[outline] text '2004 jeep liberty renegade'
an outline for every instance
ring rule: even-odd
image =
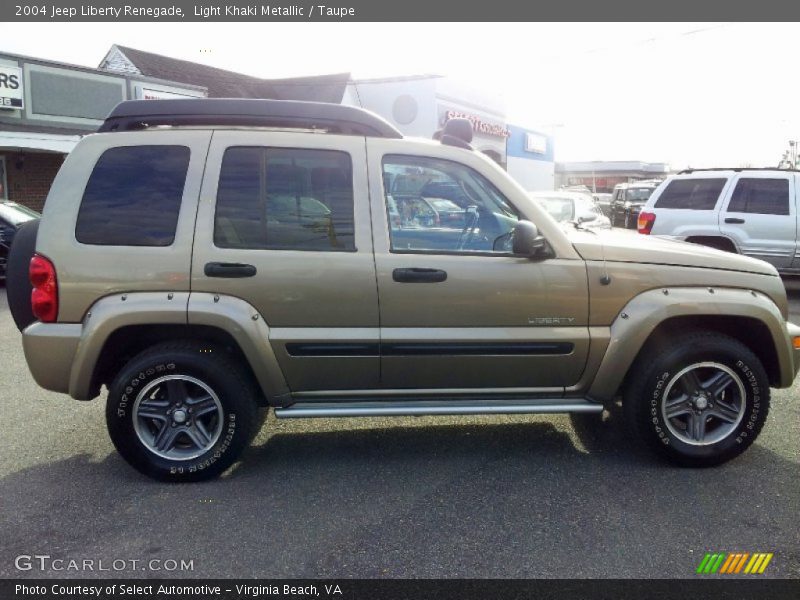
[[[685,243],[563,229],[498,166],[471,148],[472,128],[467,120],[448,121],[436,141],[408,140],[381,118],[353,107],[296,102],[213,99],[123,102],[111,114],[97,134],[84,138],[67,158],[52,187],[39,225],[22,229],[12,250],[9,297],[31,372],[40,386],[87,401],[108,387],[107,424],[115,447],[134,468],[159,479],[182,481],[209,478],[229,467],[258,431],[260,407],[273,407],[277,418],[338,416],[598,412],[620,394],[630,427],[658,453],[684,466],[714,466],[739,454],[752,443],[766,420],[771,387],[790,387],[800,366],[800,328],[787,322],[788,302],[781,279],[768,263]],[[442,189],[459,191],[443,199],[434,195]]]

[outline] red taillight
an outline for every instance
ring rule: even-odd
[[[39,255],[34,255],[31,260],[29,268],[29,278],[33,288],[31,295],[32,312],[36,318],[43,322],[55,322],[58,314],[58,288],[55,267],[49,259]]]
[[[638,217],[638,232],[645,235],[650,234],[653,228],[655,222],[656,216],[654,213],[646,212],[641,212]]]

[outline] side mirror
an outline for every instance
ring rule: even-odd
[[[539,235],[538,229],[531,221],[519,220],[513,231],[512,250],[513,254],[521,256],[534,257],[540,254],[547,246],[546,241],[543,237]]]
[[[578,217],[577,222],[579,224],[594,221],[598,218],[596,214],[586,214]]]

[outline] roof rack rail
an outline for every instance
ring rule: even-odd
[[[795,169],[772,167],[717,167],[715,168],[689,168],[679,171],[678,174],[690,174],[699,171],[732,171],[736,172],[747,171],[775,171],[796,172],[800,172],[800,170]]]
[[[328,133],[387,138],[402,138],[402,133],[382,118],[361,108],[327,103],[257,99],[198,98],[193,99],[145,100],[122,101],[114,108],[97,131],[104,132],[134,131],[157,126],[198,125],[203,126],[223,125],[234,126],[253,126],[310,129],[321,129]]]

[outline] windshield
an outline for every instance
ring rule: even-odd
[[[626,200],[633,202],[645,202],[650,196],[655,188],[628,188],[626,195]]]
[[[442,199],[436,198],[425,198],[428,202],[434,209],[438,211],[459,212],[463,210],[457,205],[449,200]]]
[[[24,206],[14,203],[4,203],[0,203],[0,218],[8,222],[15,227],[17,227],[23,223],[40,217],[40,214]]]
[[[560,222],[574,220],[574,204],[572,199],[560,197],[545,197],[535,197],[535,199],[555,220]]]
[[[584,217],[593,215],[598,216],[602,215],[602,213],[597,206],[594,201],[588,198],[575,199],[575,210],[577,217]]]

